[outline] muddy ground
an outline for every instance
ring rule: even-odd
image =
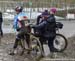
[[[68,58],[66,59],[71,58],[75,58],[75,35],[73,36],[68,38],[67,41],[68,39],[68,44],[67,48],[64,52],[58,53],[58,55],[59,57],[57,58]],[[15,34],[11,33],[7,33],[6,35],[5,33],[1,41],[1,44],[6,45],[13,43],[14,43],[15,38]],[[8,47],[7,45],[6,47]]]

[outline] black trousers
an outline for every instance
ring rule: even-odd
[[[44,52],[44,48],[43,45],[47,40],[48,42],[48,46],[50,50],[50,52],[57,52],[55,48],[54,47],[53,43],[55,38],[55,36],[53,37],[46,38],[44,37],[40,37],[40,39],[39,39],[41,43],[43,52]]]
[[[44,49],[43,44],[47,41],[44,37],[40,36],[39,40],[41,44],[43,53],[44,53]]]
[[[2,24],[2,22],[0,22],[0,35],[3,36]]]
[[[21,40],[21,39],[25,39],[26,37],[26,42],[29,48],[30,46],[29,47],[30,41],[30,35],[26,34],[24,33],[26,32],[19,32],[17,35],[17,36],[15,40],[14,47],[13,46],[14,49],[17,48],[19,40],[20,42]],[[23,40],[23,41],[24,41],[25,40]]]
[[[52,52],[57,52],[55,48],[54,47],[54,43],[53,45],[55,37],[50,37],[48,40],[48,45],[51,53]]]

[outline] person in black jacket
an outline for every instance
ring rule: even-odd
[[[48,44],[50,51],[50,52],[54,53],[52,52],[56,52],[56,50],[53,45],[53,41],[56,36],[56,22],[54,14],[56,13],[56,9],[55,8],[51,8],[53,9],[50,9],[50,15],[47,15],[49,16],[45,19],[43,19],[43,21],[37,25],[33,26],[33,28],[35,28],[39,30],[40,30],[41,35],[41,39],[48,40]],[[43,43],[43,40],[41,40],[41,43]]]
[[[0,33],[3,38],[3,36],[2,25],[3,20],[2,13],[1,11],[0,13]]]
[[[46,10],[48,9],[44,10],[44,12],[40,13],[42,14],[38,16],[37,19],[36,25],[37,25],[43,22],[44,19],[45,21],[50,14],[48,10]],[[36,29],[35,30],[37,31],[34,32],[38,37],[39,35],[39,39],[41,43],[43,52],[44,52],[43,45],[44,42],[46,41],[41,35],[42,32],[40,30]],[[37,33],[39,34],[36,34]]]

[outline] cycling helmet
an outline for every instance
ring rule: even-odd
[[[15,9],[15,11],[22,12],[23,8],[22,6],[17,6]]]
[[[56,13],[57,9],[56,11],[56,8],[51,8],[50,11],[54,13]]]

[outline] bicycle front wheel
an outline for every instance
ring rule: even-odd
[[[31,53],[32,55],[35,59],[36,60],[40,60],[40,57],[41,59],[43,55],[42,48],[41,44],[39,40],[35,38],[32,38],[31,45],[32,49]]]
[[[56,36],[54,40],[54,44],[53,42],[54,46],[54,48],[55,48],[57,52],[62,52],[66,49],[68,44],[67,41],[66,37],[61,34],[56,34]]]

